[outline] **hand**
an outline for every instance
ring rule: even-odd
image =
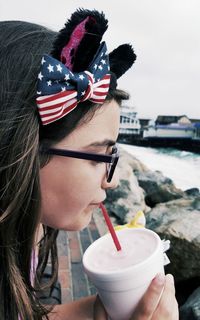
[[[172,275],[169,274],[165,276],[158,276],[155,278],[153,280],[147,291],[139,303],[133,315],[130,320],[179,320],[178,305],[175,296],[174,280]],[[98,296],[94,305],[94,320],[107,320],[107,315],[105,310]]]
[[[179,318],[178,305],[175,297],[175,293],[174,280],[172,274],[165,275],[167,276],[158,275],[152,282],[147,291],[141,300],[136,309],[131,319],[132,320],[178,320]]]

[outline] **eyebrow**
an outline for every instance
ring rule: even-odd
[[[85,148],[94,147],[105,147],[114,146],[116,143],[116,141],[108,139],[106,139],[102,141],[97,141],[93,142],[90,144],[86,146],[85,147]]]

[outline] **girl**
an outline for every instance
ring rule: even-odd
[[[53,284],[57,276],[57,261],[56,242],[57,230],[81,230],[89,223],[93,210],[106,198],[106,190],[117,186],[118,180],[115,170],[119,154],[115,145],[118,136],[120,105],[122,100],[128,98],[128,94],[117,89],[117,79],[130,68],[136,57],[130,45],[122,45],[107,56],[106,43],[101,43],[102,37],[107,28],[107,21],[101,12],[85,10],[77,10],[66,24],[64,29],[57,34],[41,26],[19,21],[7,21],[0,24],[0,179],[0,319],[29,319],[73,319],[106,319],[106,314],[100,300],[93,295],[72,303],[53,307],[42,305],[39,299],[41,287],[41,279],[48,259],[51,258],[52,276],[49,286]],[[172,277],[169,275],[164,278],[160,276],[155,278],[141,302],[132,319],[166,319],[175,320],[179,318]]]

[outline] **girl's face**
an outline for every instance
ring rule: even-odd
[[[42,198],[42,218],[41,222],[53,228],[67,230],[80,230],[88,225],[91,219],[93,210],[98,207],[100,203],[106,198],[106,189],[115,188],[118,184],[118,177],[115,170],[114,175],[110,183],[107,182],[106,175],[106,164],[101,162],[98,163],[93,161],[57,156],[53,156],[48,164],[40,170],[40,179]],[[112,148],[111,143],[114,144],[117,138],[119,129],[120,109],[117,103],[113,101],[106,103],[98,109],[93,118],[88,122],[79,126],[69,135],[60,142],[54,146],[55,148],[68,149],[72,150],[105,154],[110,154]]]

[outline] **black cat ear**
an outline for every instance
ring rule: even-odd
[[[53,49],[51,55],[58,60],[59,60],[68,67],[71,71],[78,72],[86,70],[89,65],[93,59],[100,45],[101,40],[104,33],[107,29],[108,25],[108,20],[106,19],[104,14],[94,10],[79,9],[73,13],[70,19],[66,22],[65,26],[59,33],[53,45]]]
[[[122,44],[124,45],[121,45],[117,48],[112,51],[109,55],[110,67],[111,72],[115,74],[117,79],[119,78],[132,66],[136,59],[136,55],[131,45],[127,44]]]

